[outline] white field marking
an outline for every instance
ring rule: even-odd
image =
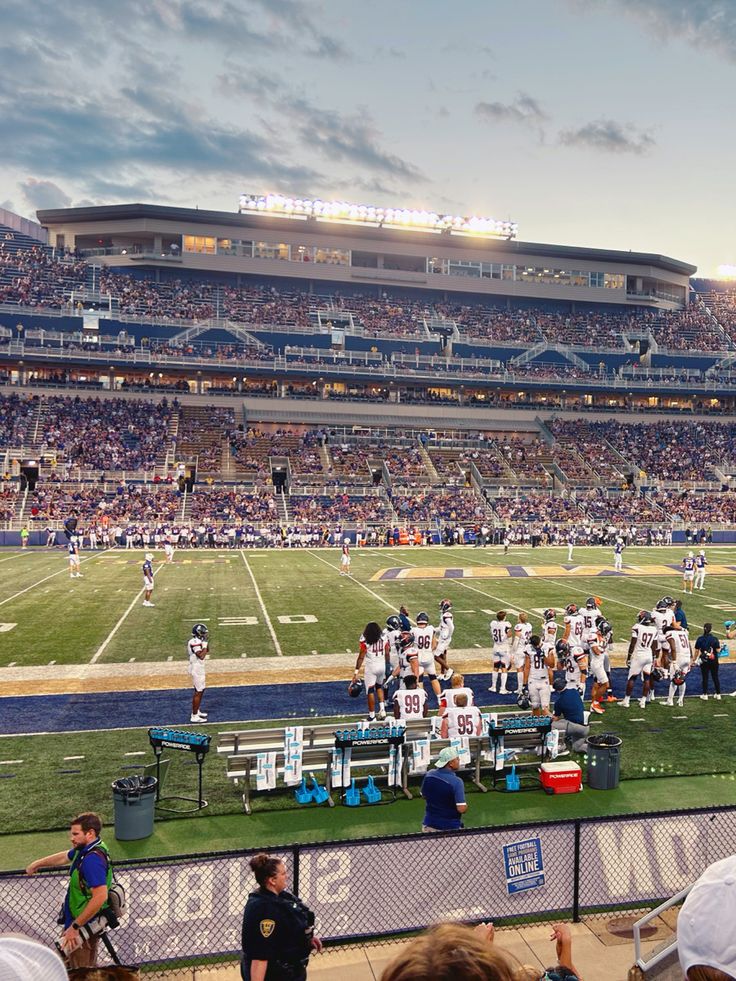
[[[56,664],[56,660],[51,660],[48,664],[47,666],[52,666]]]
[[[22,555],[27,553],[23,552],[19,552],[19,553],[5,557],[5,558],[0,559],[0,563],[10,561],[16,559]]]
[[[243,653],[239,656],[241,656],[241,658],[246,658],[248,657],[247,653]]]
[[[12,765],[21,764],[25,761],[21,759],[17,759],[15,760],[0,760],[0,765]]]
[[[206,622],[210,622],[210,618],[183,618],[183,622],[200,622],[204,623]]]
[[[63,761],[67,762],[70,761],[84,760],[86,757],[83,755],[78,755],[76,756],[68,756],[63,758]]]
[[[729,717],[727,713],[722,713],[724,714],[715,714],[714,713],[713,718],[718,718],[723,717],[727,718]]]
[[[64,573],[68,573],[68,565],[49,575],[23,589],[4,600],[0,601],[0,606],[4,605],[55,577]],[[80,560],[80,565],[93,559],[98,557],[96,554]]]
[[[683,720],[689,718],[686,716],[672,716],[671,718],[674,720]]]
[[[128,663],[132,663],[135,662],[136,658],[135,657],[131,657],[130,659],[129,657]]]
[[[14,662],[8,662],[10,663],[6,666],[9,667],[15,667],[17,663],[18,662],[12,661]]]
[[[507,608],[506,601],[495,595],[487,592],[471,585],[460,579],[450,579],[445,581],[466,588],[488,598],[493,599],[502,604],[501,609]],[[518,606],[518,604],[514,604],[514,615],[516,615],[516,611],[524,612],[531,616],[533,615],[531,610]]]
[[[92,657],[89,663],[93,664],[97,662],[104,652],[109,644],[120,628],[145,591],[145,587],[142,587],[137,593],[127,608],[106,638]],[[165,566],[162,564],[155,569],[153,573],[154,578]]]
[[[380,602],[390,609],[394,610],[394,604],[389,602],[377,593],[355,578],[350,574],[346,577],[352,582],[362,588]],[[338,573],[340,567],[328,561],[311,549],[308,549],[307,552],[320,561]]]
[[[124,753],[125,758],[126,757],[141,756],[146,755],[145,751],[131,751],[129,752]]]
[[[261,594],[255,577],[242,549],[241,548],[240,555],[242,560],[250,577],[269,632],[277,655],[282,656],[283,653],[274,628]]]
[[[169,662],[173,661],[173,656],[167,656],[167,662]]]

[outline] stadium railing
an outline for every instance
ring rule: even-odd
[[[510,825],[432,834],[423,833],[259,848],[286,861],[290,888],[316,912],[318,934],[330,945],[410,935],[436,922],[493,920],[496,927],[540,924],[561,919],[599,923],[647,911],[691,885],[711,863],[732,854],[736,827],[736,806],[726,806],[600,818],[520,822]],[[115,862],[116,877],[127,889],[128,909],[112,940],[122,961],[161,970],[187,966],[229,969],[239,956],[242,914],[248,892],[256,887],[248,863],[256,850]],[[55,917],[67,886],[68,870],[57,870],[29,877],[20,870],[0,874],[0,932],[20,932],[50,946],[59,936]]]

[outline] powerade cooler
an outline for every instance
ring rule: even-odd
[[[547,794],[562,794],[578,792],[582,790],[582,771],[580,765],[571,761],[553,761],[542,764],[540,769],[541,779],[541,785]]]

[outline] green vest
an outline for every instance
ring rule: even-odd
[[[75,918],[80,914],[92,897],[91,891],[80,874],[81,860],[81,850],[77,849],[73,858],[68,893],[68,903],[71,916]],[[85,854],[89,854],[95,851],[103,852],[107,860],[106,886],[109,890],[113,880],[113,870],[107,846],[100,840]],[[103,909],[108,905],[106,901],[102,908]]]

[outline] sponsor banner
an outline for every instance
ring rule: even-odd
[[[507,889],[509,895],[527,890],[541,887],[545,884],[545,880],[541,842],[539,836],[503,846],[503,852]]]

